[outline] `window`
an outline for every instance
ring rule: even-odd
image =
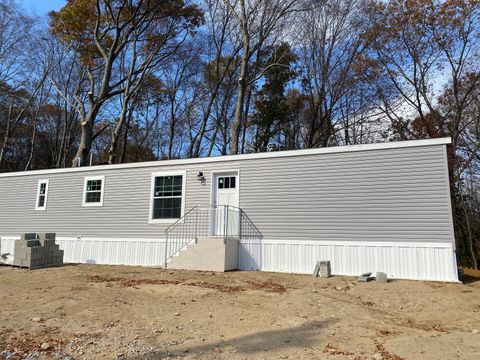
[[[103,199],[105,180],[105,176],[99,176],[95,177],[86,177],[84,180],[83,206],[103,206]]]
[[[224,177],[218,177],[218,188],[221,189],[234,189],[236,186],[236,176],[226,176]]]
[[[36,204],[35,209],[38,210],[46,210],[47,201],[48,191],[49,180],[39,180],[38,184],[37,193]]]
[[[158,174],[152,174],[152,194],[150,214],[150,222],[171,222],[177,220],[183,216],[184,212],[185,184],[185,173],[176,173]]]

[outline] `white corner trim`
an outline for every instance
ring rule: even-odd
[[[183,165],[209,163],[231,161],[260,159],[302,156],[324,154],[354,152],[376,150],[416,147],[451,144],[451,137],[441,138],[390,142],[380,143],[342,146],[300,150],[295,150],[257,153],[199,158],[151,161],[146,162],[108,165],[102,165],[60,169],[53,169],[6,173],[0,174],[0,178],[22,176],[48,174],[67,173],[93,171],[116,170],[122,169],[155,167],[162,166]]]
[[[35,205],[35,210],[37,210],[46,211],[47,207],[48,196],[49,186],[49,180],[47,179],[42,179],[38,181],[37,189],[37,193]],[[44,205],[40,207],[39,205],[40,193],[41,185],[46,183]]]
[[[155,177],[164,176],[171,176],[182,175],[182,188],[181,207],[181,211],[180,218],[184,216],[185,212],[186,184],[186,178],[187,174],[186,171],[163,171],[161,172],[152,172],[151,177],[150,195],[149,210],[148,224],[171,224],[179,220],[179,219],[153,219],[154,190],[155,186]]]
[[[448,164],[448,157],[447,150],[444,146],[443,153],[444,160],[445,182],[446,190],[445,192],[446,198],[449,214],[449,224],[450,230],[453,249],[456,250],[456,245],[454,228],[453,217],[453,213],[451,199],[450,178]]]
[[[101,175],[103,176],[90,176],[84,177],[83,194],[82,207],[103,207],[104,197],[105,186],[106,184],[105,180],[105,176]],[[101,180],[101,193],[100,202],[92,203],[88,202],[88,204],[86,201],[87,189],[87,182],[93,180]]]

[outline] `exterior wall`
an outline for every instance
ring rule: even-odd
[[[159,265],[163,263],[164,231],[168,224],[148,224],[152,172],[186,171],[186,211],[195,205],[206,206],[210,205],[211,171],[238,170],[240,175],[240,205],[262,233],[264,239],[256,244],[241,242],[239,268],[310,273],[316,260],[331,260],[333,274],[357,275],[361,271],[385,271],[393,277],[456,281],[456,269],[445,144],[361,151],[251,158],[236,157],[230,161],[178,162],[174,164],[157,162],[141,167],[90,168],[72,172],[53,171],[0,177],[0,236],[4,239],[15,237],[24,232],[56,232],[67,261],[141,265]],[[82,207],[84,176],[105,175],[104,207]],[[36,192],[39,179],[49,179],[47,211],[35,211]],[[195,178],[200,170],[206,175],[206,183],[202,184]]]

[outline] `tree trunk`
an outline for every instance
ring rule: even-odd
[[[247,84],[248,61],[250,54],[250,39],[248,33],[246,29],[246,19],[243,20],[244,23],[242,27],[243,37],[243,53],[241,59],[240,73],[237,85],[237,99],[236,103],[234,119],[231,130],[232,137],[231,138],[230,150],[230,154],[237,154],[239,149],[239,138],[243,117],[244,103]]]
[[[126,121],[127,114],[128,108],[128,99],[126,99],[122,108],[121,114],[119,119],[112,134],[111,142],[109,150],[109,155],[108,164],[114,164],[117,158],[117,154],[118,142]]]
[[[121,152],[120,163],[124,163],[125,161],[128,143],[128,135],[130,127],[132,116],[132,110],[130,109],[127,121],[125,125],[125,128],[123,136],[123,141],[122,148]]]
[[[72,164],[73,167],[82,166],[89,166],[89,157],[93,140],[93,127],[90,121],[86,122],[82,122],[81,131],[81,136],[79,146],[76,154]]]
[[[30,143],[30,147],[29,156],[26,164],[24,169],[25,171],[29,170],[34,154],[35,150],[35,146],[37,127],[37,121],[39,109],[37,109],[37,111],[34,117],[32,126],[33,126],[32,134]]]
[[[12,110],[13,106],[14,105],[10,104],[8,112],[6,128],[3,141],[0,150],[0,169],[3,163],[6,149],[10,140],[11,119]]]
[[[244,102],[246,83],[245,76],[247,67],[246,62],[242,59],[241,71],[237,87],[237,98],[234,119],[231,130],[232,136],[230,148],[230,154],[238,154],[238,149],[239,137],[243,115]]]
[[[193,149],[190,154],[190,156],[195,158],[200,157],[200,154],[201,146],[206,129],[206,128],[211,111],[216,95],[217,92],[213,93],[215,94],[211,94],[207,108],[202,119],[202,122],[199,130],[192,143],[193,147]]]
[[[465,223],[467,232],[466,237],[467,237],[468,249],[470,253],[470,255],[472,259],[472,264],[474,269],[478,269],[478,264],[475,247],[474,245],[471,227],[469,214],[466,208],[465,201],[463,194],[461,196],[461,206],[464,213],[465,219]]]
[[[169,100],[171,100],[170,109],[170,118],[169,130],[168,151],[168,160],[172,159],[173,151],[173,146],[175,135],[176,118],[175,111],[175,98],[173,97]]]
[[[251,84],[248,88],[245,105],[244,115],[245,119],[242,129],[242,139],[240,153],[244,153],[245,152],[246,140],[247,122],[245,122],[249,119],[247,119],[249,112],[251,101],[251,100],[253,89],[252,85]]]

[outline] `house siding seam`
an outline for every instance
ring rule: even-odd
[[[240,205],[263,234],[262,257],[274,250],[267,240],[277,241],[279,250],[272,254],[282,259],[282,265],[263,260],[261,270],[304,272],[312,265],[300,253],[304,251],[314,252],[329,240],[336,249],[351,248],[351,241],[378,243],[378,249],[383,249],[382,242],[397,242],[402,245],[423,243],[450,244],[450,257],[447,264],[440,255],[427,253],[420,255],[440,259],[450,273],[454,246],[448,180],[448,173],[445,169],[445,145],[436,144],[415,147],[395,148],[353,152],[343,152],[216,162],[166,165],[120,169],[59,173],[0,178],[0,236],[17,236],[24,232],[56,232],[58,237],[79,239],[64,243],[67,260],[71,251],[83,251],[74,246],[89,247],[83,239],[116,239],[124,245],[101,245],[112,248],[112,254],[102,255],[106,262],[119,257],[118,252],[150,253],[144,256],[141,264],[132,260],[132,264],[145,265],[159,265],[165,228],[170,224],[149,224],[151,174],[155,172],[186,171],[185,211],[195,206],[206,206],[210,205],[211,171],[240,171]],[[83,178],[92,174],[105,177],[104,207],[82,208]],[[34,211],[38,179],[49,179],[49,193],[46,211]],[[197,180],[198,171],[203,171],[207,181],[203,184]],[[128,245],[128,238],[140,239],[131,243],[146,244],[159,242],[155,245]],[[290,248],[281,242],[299,242],[300,248]],[[420,256],[415,253],[399,252],[399,256]],[[382,256],[386,253],[365,254],[369,256]],[[440,274],[438,280],[449,277]],[[305,242],[319,242],[311,246]],[[456,280],[452,273],[449,280]]]

